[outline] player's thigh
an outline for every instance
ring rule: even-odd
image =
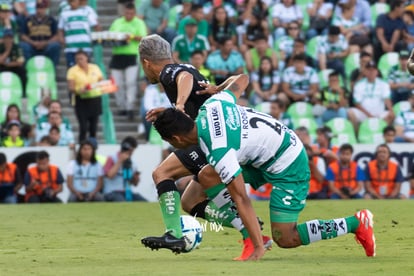
[[[283,183],[273,184],[273,189],[271,193],[269,205],[270,211],[270,218],[271,222],[280,223],[291,223],[297,221],[300,213],[304,208],[306,203],[306,198],[308,191],[309,184],[305,182],[300,184],[296,183]]]
[[[260,170],[251,166],[241,166],[242,168],[242,173],[245,184],[246,183],[250,184],[250,186],[254,189],[256,189],[265,184],[268,183],[264,178],[263,176],[263,172]]]
[[[171,153],[167,158],[163,160],[159,166],[155,169],[152,175],[155,183],[159,183],[164,180],[167,179],[171,179],[176,180],[184,176],[191,175],[191,173],[183,164],[180,160],[175,153]]]

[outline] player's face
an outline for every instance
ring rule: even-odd
[[[149,60],[143,59],[145,60],[141,60],[142,67],[144,71],[145,75],[150,82],[150,83],[155,84],[159,82],[159,73],[157,76],[157,74],[152,68],[151,62],[147,61]]]

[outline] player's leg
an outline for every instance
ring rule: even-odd
[[[248,232],[243,223],[239,215],[235,204],[231,198],[230,194],[225,185],[221,183],[220,177],[210,165],[206,165],[199,173],[199,182],[204,189],[207,196],[210,201],[207,203],[205,211],[207,220],[216,222],[233,227],[239,231],[242,234],[244,247],[241,255],[233,260],[246,260],[250,257],[254,250],[254,247]],[[266,236],[262,236],[263,242],[265,249],[270,249],[272,244],[270,237]],[[191,210],[195,214],[197,206],[196,206]]]
[[[176,253],[180,253],[185,248],[185,244],[182,233],[181,227],[180,216],[181,204],[180,195],[174,181],[181,177],[193,174],[199,171],[198,166],[202,167],[206,163],[202,164],[204,155],[200,155],[201,149],[195,147],[191,147],[183,150],[178,150],[168,156],[153,172],[153,179],[157,189],[158,196],[164,223],[166,227],[166,233],[160,237],[152,236],[144,238],[140,241],[147,247],[152,249],[167,248]]]
[[[283,173],[284,180],[273,178],[271,174],[264,173],[265,177],[275,184],[271,195],[270,206],[270,213],[272,233],[273,238],[280,248],[291,248],[309,244],[320,240],[331,239],[349,233],[355,233],[358,241],[364,246],[367,256],[375,256],[375,238],[373,232],[373,217],[370,211],[364,210],[357,212],[354,216],[325,220],[316,219],[297,225],[299,213],[303,210],[309,185],[308,179],[310,174],[299,165],[306,162],[306,156],[299,156],[297,160]]]

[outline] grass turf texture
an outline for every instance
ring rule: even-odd
[[[0,259],[1,275],[221,275],[267,275],[278,273],[293,275],[366,275],[374,273],[381,275],[414,275],[414,269],[414,242],[413,219],[414,201],[364,201],[309,201],[300,218],[300,222],[316,218],[326,219],[340,217],[352,214],[359,209],[369,208],[374,214],[377,243],[377,258],[366,258],[362,247],[355,242],[353,233],[330,241],[323,241],[294,249],[280,249],[275,245],[259,262],[236,262],[231,260],[241,253],[241,244],[237,242],[241,236],[235,230],[226,228],[218,233],[211,231],[208,226],[200,248],[186,254],[174,255],[168,250],[152,251],[140,244],[140,238],[149,235],[161,235],[164,229],[158,203],[113,203],[50,205],[0,205]],[[254,202],[255,209],[265,222],[264,233],[270,234],[267,202]]]

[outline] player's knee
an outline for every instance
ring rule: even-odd
[[[282,232],[277,230],[273,230],[272,233],[272,237],[275,243],[281,248],[291,248],[296,247],[301,245],[301,241],[299,237],[299,234],[295,231]]]
[[[163,180],[171,178],[169,174],[168,176],[167,170],[164,169],[164,167],[160,166],[153,171],[152,176],[155,184],[157,184],[161,182]]]

